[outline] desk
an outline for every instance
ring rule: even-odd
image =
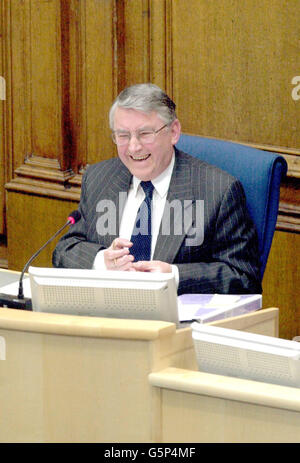
[[[259,382],[175,368],[169,368],[162,371],[156,372],[149,375],[150,384],[157,389],[157,393],[160,397],[162,422],[161,427],[162,432],[161,436],[162,442],[248,443],[300,443],[300,392],[298,388],[287,387]]]
[[[177,329],[173,323],[154,321],[111,319],[40,313],[1,308],[0,313],[0,336],[4,339],[6,348],[6,359],[0,362],[0,442],[162,442],[164,438],[164,421],[161,389],[150,381],[151,375],[172,368],[198,373],[190,328]],[[222,325],[276,336],[278,328],[278,309],[266,309],[255,313],[222,321]]]
[[[20,272],[16,271],[12,271],[4,269],[0,269],[0,285],[1,287],[15,282],[19,280],[20,276]]]

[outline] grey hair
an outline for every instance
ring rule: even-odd
[[[132,109],[146,113],[156,112],[165,124],[170,124],[177,118],[175,110],[176,106],[169,96],[165,93],[156,85],[149,83],[145,83],[141,84],[138,84],[125,88],[118,96],[112,104],[109,114],[109,121],[110,127],[113,131],[114,125],[114,116],[116,108],[118,107],[126,109]]]

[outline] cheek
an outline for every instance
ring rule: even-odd
[[[126,160],[126,149],[123,147],[119,147],[117,148],[118,156],[119,156],[121,160]]]
[[[158,164],[160,165],[164,165],[169,163],[170,161],[171,156],[172,158],[173,149],[168,145],[161,144],[159,147],[155,147],[151,152],[153,161]]]

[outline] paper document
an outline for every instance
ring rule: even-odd
[[[4,337],[0,336],[0,360],[5,360],[6,358],[6,348],[5,341]]]
[[[181,322],[195,320],[204,323],[220,319],[227,318],[258,310],[262,307],[262,297],[260,294],[248,295],[233,295],[211,294],[184,294],[178,297],[178,305],[179,319]]]
[[[1,287],[0,288],[0,293],[6,294],[8,295],[17,296],[18,294],[19,285],[19,281],[17,281]],[[24,297],[27,298],[31,298],[31,294],[30,279],[28,278],[24,278],[23,283],[23,287]]]

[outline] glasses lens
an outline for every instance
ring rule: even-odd
[[[128,144],[130,139],[130,135],[129,134],[121,133],[112,133],[112,138],[115,144],[119,145],[120,146]]]
[[[155,132],[151,131],[150,131],[141,132],[137,134],[137,138],[141,143],[148,144],[153,143],[155,138]]]
[[[150,144],[154,142],[157,133],[159,133],[165,126],[164,126],[157,131],[150,131],[152,130],[138,132],[135,136],[138,141],[143,144]],[[112,134],[112,138],[115,144],[119,146],[123,146],[129,143],[131,138],[131,134],[129,133],[123,132],[125,133],[119,132],[113,132]]]

